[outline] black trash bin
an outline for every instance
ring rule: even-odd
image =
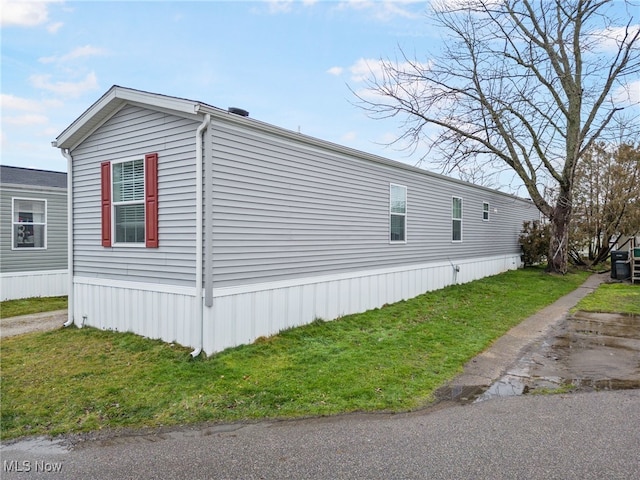
[[[627,277],[623,277],[625,273],[624,268],[625,267],[621,267],[620,276],[618,274],[617,263],[625,264],[627,263],[629,254],[628,251],[611,251],[611,279],[624,279],[629,277],[630,273],[627,274]]]
[[[621,280],[626,280],[630,278],[631,274],[630,264],[631,263],[618,261],[617,263],[616,261],[616,279]]]

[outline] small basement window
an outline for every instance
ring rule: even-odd
[[[407,189],[405,186],[390,184],[390,242],[395,243],[402,243],[406,242],[406,224],[407,202]]]
[[[47,227],[46,218],[47,204],[46,200],[18,198],[12,198],[12,226],[13,236],[12,249],[46,249],[47,245],[46,239]]]

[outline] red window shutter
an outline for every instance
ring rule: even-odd
[[[110,162],[103,162],[101,165],[101,198],[102,238],[102,247],[111,247],[111,171]]]
[[[157,171],[158,165],[158,157],[157,153],[145,155],[145,225],[146,247],[155,248],[159,247],[158,236],[158,175]]]

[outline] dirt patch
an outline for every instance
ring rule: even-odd
[[[0,338],[8,337],[36,331],[42,331],[51,330],[62,327],[67,320],[67,310],[60,310],[56,311],[0,319]]]

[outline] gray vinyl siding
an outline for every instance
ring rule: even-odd
[[[67,269],[67,189],[1,184],[0,192],[0,272],[5,273],[32,272],[36,271],[63,270]],[[47,249],[20,249],[12,250],[12,198],[27,198],[47,201],[46,221]]]
[[[207,132],[207,151],[213,165],[213,177],[204,180],[213,186],[213,278],[215,287],[239,285],[442,261],[516,254],[521,250],[516,240],[524,219],[539,218],[532,203],[498,192],[435,175],[372,161],[355,152],[351,154],[279,135],[275,129],[268,132],[250,121],[239,123],[216,119]],[[188,286],[195,282],[195,134],[200,121],[128,104],[107,121],[71,152],[73,157],[74,218],[74,275],[87,277]],[[159,248],[101,246],[100,163],[134,157],[158,152]],[[406,243],[389,243],[389,184],[407,186]],[[463,198],[463,242],[452,242],[451,197]],[[490,203],[490,222],[482,221],[482,202]]]
[[[440,261],[518,253],[520,249],[517,239],[523,220],[538,217],[536,210],[530,202],[487,189],[429,174],[372,162],[353,155],[342,154],[254,130],[216,122],[212,128],[210,144],[213,151],[214,254],[213,266],[214,286],[227,286]],[[389,243],[389,183],[407,186],[406,243]],[[452,196],[463,198],[463,242],[452,242]],[[482,202],[490,203],[491,214],[489,223],[482,219]]]
[[[99,278],[189,286],[195,282],[195,134],[198,123],[186,118],[135,106],[126,106],[107,121],[73,151],[74,225],[74,275]],[[158,152],[159,248],[131,247],[116,246],[107,248],[101,246],[101,183],[100,166],[102,162],[144,155]]]

